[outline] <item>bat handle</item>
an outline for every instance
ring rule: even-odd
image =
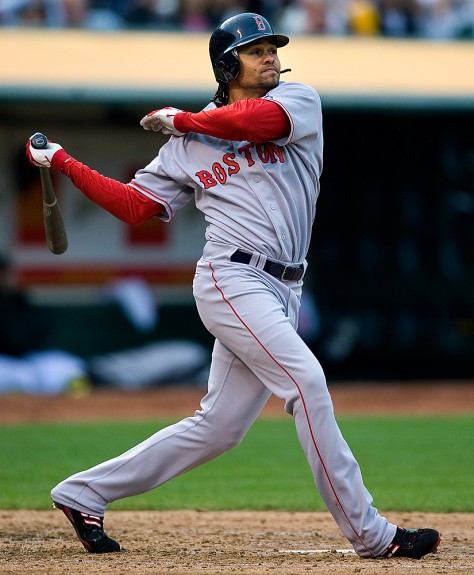
[[[43,149],[47,148],[48,144],[48,140],[46,136],[40,132],[36,132],[30,139],[32,147],[36,149]]]

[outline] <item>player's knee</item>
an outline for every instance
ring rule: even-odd
[[[298,380],[298,385],[294,385],[288,390],[283,398],[284,400],[285,411],[291,415],[294,415],[295,406],[299,404],[311,405],[317,405],[321,408],[333,405],[332,404],[325,377],[322,369],[316,369]]]
[[[218,454],[220,454],[230,450],[239,445],[242,441],[245,434],[245,431],[238,429],[231,429],[227,428],[216,434],[212,441],[212,447],[218,451]]]

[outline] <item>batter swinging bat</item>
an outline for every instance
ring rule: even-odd
[[[54,254],[59,255],[65,252],[68,246],[68,241],[61,212],[52,184],[49,169],[45,167],[39,167],[40,172],[43,198],[43,216],[45,233],[48,249]],[[47,147],[48,143],[47,137],[40,133],[36,133],[31,139],[31,145],[36,149],[43,149]]]

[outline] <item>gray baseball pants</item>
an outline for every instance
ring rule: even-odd
[[[364,485],[358,464],[342,435],[337,424],[323,371],[318,361],[296,332],[301,284],[282,282],[251,265],[229,262],[229,251],[212,251],[209,247],[198,264],[193,286],[198,310],[206,328],[216,337],[207,393],[194,415],[163,429],[121,455],[70,477],[57,485],[51,492],[53,500],[83,512],[102,516],[110,502],[149,491],[171,479],[212,459],[239,444],[271,395],[275,394],[284,401],[286,411],[293,416],[299,440],[312,471],[317,488],[338,525],[361,557],[376,557],[383,554],[393,539],[397,529],[372,506],[372,498]]]

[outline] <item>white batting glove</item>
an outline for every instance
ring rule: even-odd
[[[42,149],[38,149],[34,148],[31,144],[31,139],[34,136],[31,136],[27,144],[27,156],[31,163],[36,166],[41,167],[51,167],[51,162],[52,158],[57,151],[64,149],[60,145],[52,142],[48,142],[47,148]]]
[[[174,118],[176,114],[182,112],[182,110],[171,107],[166,107],[161,109],[153,111],[148,114],[140,121],[140,125],[146,130],[161,131],[166,135],[183,136],[184,134],[176,129],[174,125]]]

